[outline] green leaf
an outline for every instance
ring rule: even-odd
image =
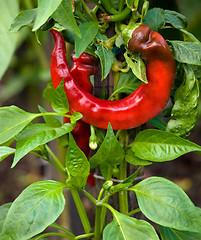
[[[8,212],[10,208],[12,203],[7,203],[0,206],[0,233],[1,233],[4,222],[6,218]]]
[[[62,192],[65,185],[61,183],[53,181],[41,181],[32,184],[25,189],[17,198],[13,203],[10,208],[4,223],[1,235],[2,240],[12,239],[19,240],[25,240],[29,239],[37,234],[41,232],[58,218],[62,212],[64,208],[65,204],[65,199]]]
[[[194,72],[190,65],[184,65],[185,75],[185,77],[184,81],[180,87],[176,90],[174,98],[175,103],[174,104],[172,109],[171,114],[172,119],[168,122],[166,130],[174,133],[177,135],[185,137],[189,135],[193,129],[196,123],[198,115],[199,109],[199,83],[194,74]]]
[[[25,155],[39,146],[51,141],[62,136],[67,133],[68,133],[73,130],[73,126],[71,124],[67,123],[59,127],[52,127],[45,124],[36,124],[30,125],[18,136],[17,141],[15,156],[13,161],[12,168],[18,163],[21,158],[25,156]]]
[[[4,143],[11,139],[12,138],[17,134],[25,127],[34,119],[39,116],[36,114],[26,112],[19,108],[15,106],[10,106],[8,107],[1,107],[0,110],[0,144]]]
[[[72,2],[68,0],[63,0],[62,2],[57,9],[53,14],[52,16],[54,19],[56,21],[66,29],[67,29],[78,36],[79,37],[81,37],[81,35],[75,19],[73,14],[72,7]]]
[[[52,100],[51,104],[53,109],[54,109],[55,112],[61,113],[65,113],[69,112],[69,106],[68,102],[64,89],[64,80],[61,81],[61,82],[54,92],[52,96]]]
[[[159,31],[157,30],[161,28],[165,25],[164,10],[160,8],[154,8],[150,10],[149,10],[146,15],[144,19],[145,19],[144,24],[146,24],[150,26],[154,31]]]
[[[126,73],[120,73],[120,75],[114,91],[111,95],[110,98],[110,99],[116,94],[124,93],[128,94],[132,94],[139,86],[141,83],[132,72],[133,71],[130,71]]]
[[[194,143],[184,139],[172,133],[164,131],[152,129],[146,129],[148,130],[141,131],[136,137],[134,141],[131,145],[131,147],[137,157],[146,160],[157,162],[169,161],[187,153],[195,151],[201,151],[201,147]]]
[[[113,63],[114,63],[114,56],[112,52],[110,51],[112,50],[107,49],[101,45],[100,45],[95,52],[100,59],[101,63],[102,77],[101,81],[102,80],[105,79],[109,73]]]
[[[131,164],[137,166],[144,166],[151,165],[152,163],[152,162],[138,158],[135,154],[130,148],[126,153],[125,158],[126,161]]]
[[[159,226],[160,236],[161,234],[162,240],[171,240],[169,239],[174,240],[200,240],[201,238],[201,233],[190,232],[184,231],[180,231],[175,229],[162,226]]]
[[[46,0],[38,0],[38,4],[37,15],[34,25],[33,30],[31,31],[35,31],[39,29],[48,19],[55,11],[58,7],[61,4],[62,0],[56,0],[52,1]]]
[[[201,225],[201,218],[198,213],[196,208],[192,202],[183,190],[178,186],[172,182],[166,179],[159,177],[150,177],[137,184],[129,189],[136,193],[139,206],[143,214],[149,219],[154,222],[164,226],[173,228],[184,231],[191,231],[200,233]]]
[[[90,165],[87,158],[77,145],[72,135],[73,134],[69,134],[69,145],[67,150],[66,161],[66,165],[69,176],[69,179],[67,180],[67,184],[69,183],[74,186],[80,188],[81,188],[85,187],[88,175],[89,175],[90,167]]]
[[[98,22],[86,22],[79,25],[79,29],[81,34],[81,37],[75,36],[75,46],[76,58],[78,58],[86,49],[91,42],[92,42],[98,31]]]
[[[8,147],[4,146],[0,146],[0,162],[10,155],[15,153],[15,149]]]
[[[8,31],[11,24],[16,15],[18,14],[19,10],[19,1],[17,0],[0,0],[0,30],[1,28],[0,35],[0,79],[1,79],[8,67],[14,53],[16,47],[17,39],[17,35],[16,33],[12,33]]]
[[[147,222],[143,220],[138,220],[125,215],[120,213],[115,210],[112,211],[113,215],[113,221],[106,226],[103,232],[103,240],[115,239],[116,240],[129,240],[133,239],[140,240],[159,240],[159,239],[152,225]]]
[[[195,65],[201,65],[201,44],[200,44],[196,42],[192,42],[174,41],[170,41],[173,51],[173,54],[175,58],[178,62],[190,64]]]
[[[148,83],[146,73],[146,68],[144,63],[140,56],[137,54],[135,54],[133,53],[130,58],[125,51],[124,56],[126,61],[128,65],[131,69],[134,75],[143,82],[146,83]]]
[[[37,13],[37,9],[28,9],[30,10],[25,10],[19,13],[19,14],[13,21],[10,27],[10,32],[15,32],[19,31],[22,27],[28,26],[32,26]]]
[[[171,24],[174,28],[179,29],[186,28],[187,24],[187,18],[183,15],[177,12],[168,10],[165,10],[164,13],[165,22]]]
[[[123,160],[124,156],[124,151],[121,145],[117,139],[116,138],[112,129],[111,125],[109,123],[108,128],[108,129],[104,140],[97,152],[90,158],[90,162],[91,168],[94,168],[98,166],[98,165],[107,164],[111,165],[113,166],[118,164]]]

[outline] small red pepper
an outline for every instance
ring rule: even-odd
[[[70,108],[72,112],[80,112],[83,116],[82,120],[89,124],[97,127],[107,129],[109,121],[114,129],[126,129],[138,127],[150,120],[160,112],[166,105],[169,99],[174,80],[176,70],[174,58],[166,42],[160,34],[152,30],[149,26],[141,24],[140,26],[133,31],[131,40],[128,43],[128,50],[141,53],[143,59],[146,60],[146,69],[148,84],[141,84],[132,94],[125,98],[117,101],[111,101],[99,99],[94,96],[80,87],[78,83],[73,79],[67,66],[67,62],[63,52],[57,52],[58,56],[57,62],[53,61],[60,70],[68,72],[68,73],[64,80],[64,87],[69,103]],[[58,34],[54,35],[56,47],[62,40]],[[54,79],[54,72],[53,70],[52,78]]]

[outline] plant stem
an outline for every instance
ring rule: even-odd
[[[97,240],[101,240],[101,215],[102,207],[100,206],[96,206],[95,219],[95,230],[94,234],[95,232],[94,239]]]
[[[56,223],[53,223],[49,226],[57,229],[58,229],[64,232],[70,236],[74,237],[73,238],[77,237],[67,229],[63,227]]]
[[[76,189],[75,188],[71,188],[73,189],[70,189],[72,195],[76,206],[82,223],[84,229],[86,234],[90,233],[91,229],[90,223],[89,221],[85,210],[79,195]]]
[[[127,213],[127,216],[130,216],[141,211],[140,208],[138,208],[131,211],[132,212]]]
[[[81,190],[81,192],[87,196],[95,205],[97,204],[97,200],[89,193],[85,190]]]
[[[87,238],[95,236],[94,235],[94,233],[90,233],[88,234],[83,234],[76,237],[75,236],[75,240]]]
[[[81,0],[82,5],[87,14],[93,21],[97,21],[97,19],[95,15],[91,14],[91,12],[89,8],[83,0]]]
[[[120,0],[119,6],[118,10],[121,11],[123,10],[124,3],[125,1],[124,0]]]
[[[65,170],[63,169],[65,169],[63,165],[62,165],[60,161],[57,157],[48,146],[49,145],[45,145],[47,150],[47,151],[51,157],[52,157],[59,167],[61,169],[65,172]]]
[[[45,233],[40,235],[35,238],[34,239],[34,240],[38,240],[45,237],[52,236],[57,236],[64,237],[66,240],[66,238],[72,240],[76,239],[75,238],[66,234],[59,233],[53,232],[49,233]]]
[[[46,158],[41,155],[37,153],[32,151],[31,153],[40,158],[48,162],[52,165],[64,175],[66,176],[66,173],[62,167],[62,169],[56,164],[58,163],[56,163],[49,158]]]
[[[127,191],[120,191],[119,194],[119,209],[121,213],[126,214],[128,213],[128,198]],[[120,164],[119,171],[119,179],[125,179],[127,176],[127,165],[124,159]]]

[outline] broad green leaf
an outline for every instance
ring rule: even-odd
[[[137,166],[144,166],[151,165],[152,163],[152,162],[138,158],[135,154],[130,148],[126,153],[125,158],[126,161],[131,164]]]
[[[170,41],[173,51],[173,54],[175,58],[178,62],[190,64],[195,65],[201,65],[201,44],[200,44],[196,42],[192,42],[174,41]]]
[[[28,26],[32,26],[33,24],[34,18],[35,18],[37,13],[37,9],[28,9],[30,10],[25,10],[19,13],[19,14],[13,21],[10,27],[10,32],[15,32],[19,31],[22,27]]]
[[[194,74],[194,72],[190,65],[184,65],[185,74],[185,78],[183,84],[176,90],[174,98],[174,102],[175,102],[172,109],[171,114],[172,119],[168,122],[166,130],[174,133],[177,135],[185,137],[189,135],[193,129],[196,123],[198,115],[199,109],[199,84]]]
[[[120,213],[115,210],[112,211],[113,215],[113,221],[106,226],[103,232],[103,240],[107,240],[111,239],[120,240],[159,240],[159,239],[152,225],[147,222],[143,220],[138,220],[125,215]]]
[[[112,129],[111,125],[109,124],[107,132],[104,140],[97,152],[90,158],[90,162],[91,168],[94,168],[98,166],[98,165],[105,164],[113,165],[113,166],[118,164],[123,160],[124,156],[124,151],[121,145],[117,139],[116,138]]]
[[[7,203],[5,204],[0,206],[0,233],[1,233],[4,222],[6,218],[8,212],[10,208],[12,203]]]
[[[109,73],[113,63],[114,63],[114,56],[112,52],[110,51],[112,50],[107,49],[101,45],[100,45],[95,52],[99,58],[101,62],[102,78],[102,80],[106,78]]]
[[[29,125],[19,136],[18,135],[15,155],[12,166],[13,167],[18,163],[21,158],[25,156],[25,155],[39,146],[51,141],[62,136],[67,133],[68,133],[73,130],[73,126],[71,124],[67,123],[59,127],[52,127],[45,124],[37,124]]]
[[[51,104],[53,109],[54,109],[55,112],[62,113],[67,113],[69,110],[69,106],[68,102],[64,89],[64,80],[61,81],[61,82],[54,92],[52,96],[52,100]]]
[[[135,191],[137,198],[139,206],[143,214],[149,219],[154,222],[164,226],[173,228],[184,231],[191,231],[200,233],[201,225],[201,219],[196,208],[192,202],[183,190],[178,186],[172,182],[166,179],[159,177],[150,177],[137,184],[129,189]]]
[[[54,181],[41,181],[32,184],[25,189],[17,198],[13,203],[10,208],[4,223],[1,235],[1,240],[15,239],[16,240],[25,240],[29,239],[37,234],[41,232],[58,218],[62,212],[64,208],[65,204],[65,199],[62,192],[65,185],[61,183]]]
[[[15,106],[10,106],[8,107],[1,107],[0,110],[0,144],[7,142],[8,140],[12,138],[17,134],[25,127],[34,119],[39,116],[38,115],[38,114],[29,113]]]
[[[134,53],[129,57],[125,51],[124,56],[126,61],[128,65],[131,69],[134,75],[143,82],[146,83],[148,83],[146,73],[146,68],[144,63],[140,56],[138,54],[134,54]]]
[[[129,73],[120,73],[120,75],[117,84],[113,93],[111,94],[110,99],[116,94],[124,93],[129,94],[133,93],[139,86],[141,83],[132,72],[132,71],[127,72]]]
[[[184,154],[195,151],[201,151],[201,147],[198,145],[194,143],[180,137],[172,133],[164,131],[152,129],[146,129],[148,130],[141,131],[136,137],[134,141],[131,145],[131,147],[134,152],[136,156],[142,159],[156,162],[160,162],[173,160]]]
[[[61,4],[62,0],[56,0],[52,1],[46,0],[38,0],[37,16],[34,24],[33,31],[35,31],[41,27],[55,11],[58,7]]]
[[[88,175],[89,175],[90,167],[90,165],[87,158],[77,145],[72,135],[73,134],[69,134],[69,145],[67,150],[66,159],[66,166],[69,176],[69,180],[68,178],[67,182],[76,187],[81,188],[85,187]],[[81,136],[84,137],[86,136]]]
[[[150,10],[149,10],[146,15],[144,19],[145,19],[144,24],[146,24],[150,26],[154,31],[159,31],[157,30],[161,28],[165,25],[164,10],[160,8],[154,8]]]
[[[80,37],[80,32],[74,17],[72,10],[72,2],[68,0],[63,0],[62,2],[57,9],[53,14],[52,16],[55,20],[56,21],[66,29],[67,29],[73,33]]]
[[[8,67],[11,60],[16,47],[17,39],[17,35],[18,34],[9,32],[9,29],[12,22],[15,17],[18,14],[19,10],[19,1],[17,0],[0,0],[0,79],[1,79]]]
[[[10,155],[15,153],[15,149],[8,147],[4,146],[0,146],[0,162]]]
[[[200,240],[201,238],[201,233],[190,232],[186,231],[180,231],[175,229],[162,226],[159,226],[160,236],[161,234],[162,240],[171,240],[169,239],[174,240]]]
[[[86,22],[79,25],[79,29],[81,34],[81,37],[75,36],[75,46],[76,58],[78,58],[86,49],[91,42],[92,42],[98,31],[98,22]]]
[[[177,29],[186,28],[187,24],[187,18],[183,15],[177,12],[168,10],[165,10],[164,13],[165,22],[170,24],[175,28]]]

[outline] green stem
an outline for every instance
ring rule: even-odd
[[[95,205],[97,204],[97,200],[90,194],[85,190],[81,190],[81,192],[87,196]]]
[[[120,0],[118,9],[120,13],[122,11],[125,1],[126,0]]]
[[[56,163],[49,158],[46,158],[41,155],[37,153],[32,151],[31,153],[40,158],[48,162],[52,165],[64,175],[66,176],[66,173],[63,168],[59,168],[61,167],[56,164],[58,163]]]
[[[102,188],[101,189],[98,196],[98,202],[102,201],[101,200],[102,195],[105,190],[106,189]]]
[[[77,237],[67,229],[63,227],[56,223],[53,223],[49,226],[57,229],[58,229],[64,232],[70,236],[74,238]]]
[[[82,5],[87,14],[93,21],[97,21],[97,19],[95,15],[91,14],[91,12],[89,8],[83,0],[81,0]]]
[[[53,232],[51,233],[45,233],[40,235],[35,238],[34,239],[34,240],[38,240],[45,237],[52,236],[58,236],[62,237],[66,239],[74,240],[75,238],[66,234],[59,233]]]
[[[100,206],[96,206],[95,219],[95,229],[94,234],[95,232],[94,239],[97,240],[101,240],[101,215],[102,207]]]
[[[101,231],[102,233],[105,223],[106,216],[107,212],[107,208],[106,207],[102,207],[101,216],[101,223],[100,228],[101,226]],[[111,165],[108,169],[106,180],[111,180],[112,176],[112,170]],[[107,189],[104,194],[104,196],[108,196],[109,192]],[[105,203],[108,203],[109,197],[106,199],[105,198]],[[101,192],[100,190],[99,196],[103,194]]]
[[[138,209],[135,209],[125,215],[130,216],[141,211],[140,208],[136,208]]]
[[[61,170],[62,169],[65,173],[65,170],[63,169],[65,169],[63,165],[62,165],[60,161],[57,157],[48,146],[49,145],[45,145],[48,153],[49,153],[49,154],[57,164]]]
[[[73,189],[70,189],[72,195],[76,206],[82,223],[84,229],[86,234],[90,233],[91,229],[90,223],[89,221],[85,210],[79,195],[76,189],[75,188],[71,188]]]
[[[75,240],[87,238],[93,237],[94,235],[94,233],[90,233],[88,234],[83,234],[76,237],[75,236]]]
[[[119,209],[121,213],[126,214],[128,213],[128,198],[127,191],[120,191],[119,194]],[[125,160],[120,163],[119,172],[119,179],[123,179],[122,180],[126,178],[127,176],[127,165],[125,161]]]

